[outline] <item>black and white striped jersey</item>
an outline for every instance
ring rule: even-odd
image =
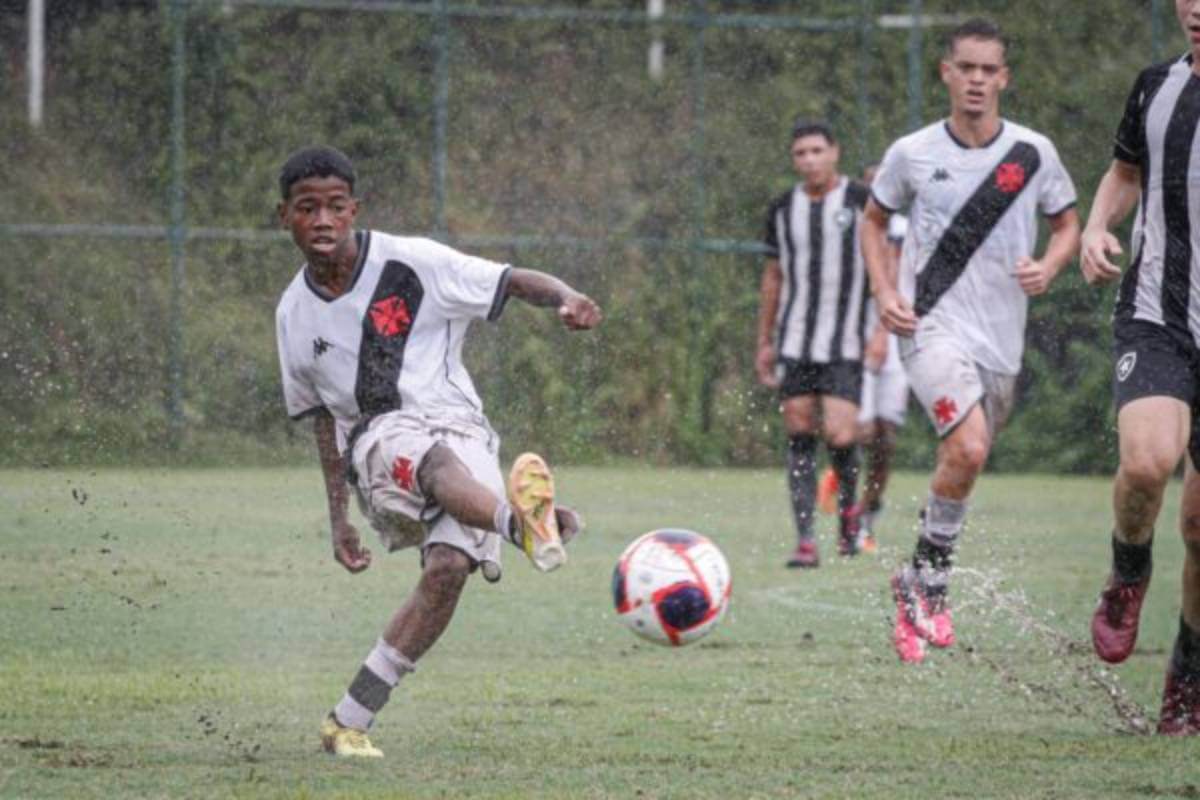
[[[1141,167],[1141,193],[1133,234],[1133,259],[1122,280],[1115,311],[1117,319],[1136,319],[1161,324],[1200,345],[1200,143],[1196,140],[1200,115],[1200,77],[1193,72],[1191,55],[1146,69],[1139,75],[1129,98],[1115,138],[1114,158]]]
[[[865,186],[840,175],[836,187],[818,200],[811,199],[800,184],[771,203],[766,226],[765,242],[769,258],[778,259],[783,276],[775,322],[775,344],[778,357],[804,362],[825,363],[862,358],[868,284],[857,234],[868,191]]]

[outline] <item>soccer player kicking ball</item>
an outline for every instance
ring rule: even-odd
[[[863,318],[867,285],[857,234],[867,188],[838,173],[839,148],[831,130],[826,123],[800,120],[792,130],[791,159],[800,182],[770,205],[764,238],[768,253],[761,281],[761,296],[755,364],[760,383],[779,390],[784,424],[789,438],[788,461],[789,490],[799,542],[786,566],[804,568],[818,567],[819,557],[812,525],[816,496],[816,447],[823,438],[838,479],[839,553],[854,556],[858,543],[856,419],[862,382]]]
[[[900,354],[914,393],[942,437],[912,561],[893,574],[892,587],[897,611],[892,643],[903,662],[921,662],[927,644],[947,648],[955,640],[946,590],[954,553],[966,517],[968,496],[984,466],[995,435],[1009,415],[1022,354],[1028,297],[1042,294],[1076,251],[1079,239],[1075,189],[1053,145],[1045,136],[1000,117],[998,100],[1008,81],[1005,39],[993,22],[972,19],[951,32],[939,70],[950,99],[950,117],[900,139],[889,148],[873,184],[862,230],[863,248],[881,321],[900,338]],[[887,273],[887,231],[889,214],[907,208],[911,226],[901,256],[899,283]],[[1048,217],[1051,236],[1041,259],[1030,258],[1037,238],[1037,211]]]
[[[1132,262],[1120,285],[1114,317],[1114,399],[1118,410],[1119,466],[1113,488],[1114,523],[1112,568],[1092,621],[1093,645],[1100,658],[1111,663],[1123,662],[1135,647],[1141,606],[1150,580],[1153,531],[1166,485],[1183,455],[1188,453],[1181,509],[1181,531],[1185,544],[1180,627],[1167,668],[1158,733],[1172,735],[1200,735],[1200,475],[1200,284],[1200,256],[1193,237],[1200,231],[1200,147],[1195,136],[1200,122],[1200,0],[1176,0],[1177,15],[1192,47],[1190,55],[1144,70],[1135,82],[1116,134],[1113,162],[1099,185],[1083,239],[1081,269],[1089,284],[1108,283],[1121,275],[1109,257],[1122,252],[1117,239],[1109,232],[1138,202]]]
[[[498,464],[498,437],[488,422],[460,354],[471,319],[497,320],[510,296],[555,309],[568,330],[590,329],[600,323],[601,311],[593,301],[552,276],[468,256],[433,241],[353,228],[359,204],[354,194],[355,172],[347,157],[330,147],[313,147],[291,154],[281,170],[279,215],[306,261],[281,297],[275,317],[286,407],[294,420],[311,415],[327,494],[334,558],[353,574],[368,568],[372,557],[348,519],[348,485],[354,488],[361,509],[388,550],[419,546],[423,570],[414,590],[391,619],[342,698],[321,726],[323,748],[339,756],[380,757],[365,733],[401,678],[410,672],[447,627],[469,575],[478,569],[490,583],[500,579],[500,537],[522,549],[537,568],[548,572],[566,561],[563,545],[580,527],[577,514],[555,505],[553,479],[543,459],[531,453],[518,457],[505,484]]]

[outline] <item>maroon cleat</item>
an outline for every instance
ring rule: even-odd
[[[1167,671],[1159,723],[1156,730],[1159,735],[1174,736],[1189,736],[1200,735],[1200,675],[1181,675],[1174,670],[1173,666],[1169,666]]]
[[[838,548],[839,555],[846,556],[855,556],[859,551],[860,527],[860,509],[858,505],[854,505],[844,511],[840,512]]]
[[[802,539],[798,544],[796,549],[792,555],[786,563],[786,566],[790,568],[815,568],[819,566],[819,554],[815,540],[809,539]]]
[[[1140,581],[1130,584],[1118,583],[1111,573],[1107,584],[1100,596],[1091,627],[1094,650],[1101,659],[1109,663],[1122,663],[1132,652],[1136,642],[1141,607],[1149,584],[1149,576]]]

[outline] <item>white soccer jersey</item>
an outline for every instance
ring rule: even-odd
[[[349,290],[331,300],[312,283],[306,267],[302,267],[283,294],[276,311],[277,339],[287,411],[295,420],[323,408],[335,417],[339,451],[343,450],[353,425],[378,413],[400,409],[435,418],[482,417],[482,404],[460,358],[464,336],[472,319],[496,319],[503,309],[509,266],[466,255],[429,239],[400,237],[374,231],[358,233],[359,259]]]
[[[1200,157],[1200,79],[1193,72],[1191,55],[1143,70],[1132,89],[1115,141],[1114,158],[1140,167],[1142,189],[1133,234],[1133,260],[1122,281],[1116,307],[1116,318],[1142,320],[1165,326],[1200,345]]]
[[[804,362],[824,363],[862,358],[867,282],[857,232],[867,194],[864,186],[841,176],[835,188],[818,200],[811,200],[800,184],[772,203],[768,215],[765,240],[769,258],[778,259],[782,274],[779,302],[776,313],[775,345],[778,357]]]
[[[871,187],[875,200],[889,212],[908,208],[909,225],[900,260],[900,292],[911,302],[919,317],[934,317],[963,343],[968,353],[981,367],[1010,376],[1020,372],[1028,300],[1014,275],[1019,257],[1032,255],[1038,234],[1036,212],[1055,217],[1076,203],[1076,191],[1052,143],[1044,135],[1003,119],[998,135],[984,147],[970,147],[956,140],[944,120],[897,140],[888,150]]]

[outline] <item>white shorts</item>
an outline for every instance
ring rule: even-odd
[[[962,421],[976,404],[982,401],[990,433],[994,435],[1003,425],[1011,412],[1017,376],[1005,375],[980,366],[963,348],[958,339],[926,317],[913,338],[900,338],[900,353],[914,394],[927,413],[939,436],[944,437]]]
[[[352,459],[357,478],[356,491],[361,509],[388,551],[420,546],[423,552],[432,544],[446,544],[463,552],[476,564],[487,561],[500,564],[500,538],[496,533],[466,526],[451,517],[422,493],[417,480],[417,472],[428,451],[437,443],[449,447],[476,479],[502,499],[506,494],[498,459],[499,438],[485,420],[440,420],[395,410],[375,418],[354,444]]]
[[[899,426],[904,424],[908,400],[908,380],[902,365],[898,364],[894,369],[886,365],[878,374],[864,368],[862,392],[858,420],[860,424],[872,422],[877,419],[885,420]]]

